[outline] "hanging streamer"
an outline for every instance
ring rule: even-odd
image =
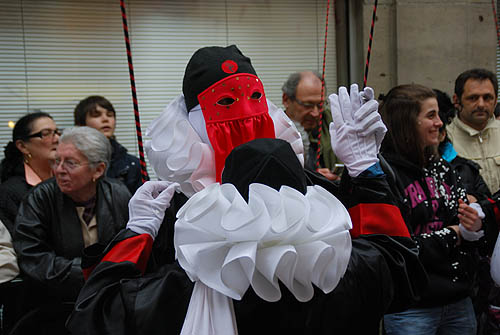
[[[146,165],[143,146],[141,126],[136,89],[134,72],[132,60],[132,56],[129,37],[128,31],[127,18],[125,8],[125,4],[123,0],[120,0],[120,7],[121,7],[124,35],[126,46],[128,63],[131,85],[134,113],[135,118],[137,139],[138,139],[139,156],[141,168],[141,177],[143,184],[147,179],[147,174]]]
[[[323,119],[324,105],[325,105],[324,101],[325,81],[326,56],[326,52],[328,31],[328,22],[329,16],[330,0],[327,1],[326,20],[325,35],[324,44],[323,63],[322,72],[322,76],[321,81],[322,79],[321,100],[321,106],[319,122],[318,127],[318,143],[316,155],[316,168],[319,169],[320,167],[321,140],[321,134]]]
[[[492,0],[492,6],[494,19],[496,28],[497,42],[500,48],[500,32],[498,22],[498,18],[497,14],[494,0]]]
[[[369,67],[370,57],[371,53],[372,45],[374,30],[374,26],[376,18],[376,12],[377,8],[378,0],[375,0],[374,6],[373,8],[373,12],[371,25],[369,39],[369,43],[367,52],[367,56],[365,68],[364,79],[364,87],[366,87]]]

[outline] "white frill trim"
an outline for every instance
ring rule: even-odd
[[[215,320],[211,315],[234,315],[231,304],[214,304],[213,295],[221,294],[226,297],[240,300],[250,285],[259,297],[267,301],[278,301],[281,297],[279,279],[300,302],[310,301],[314,293],[313,284],[328,294],[335,288],[346,271],[351,251],[351,241],[349,230],[352,226],[348,212],[339,200],[320,186],[309,186],[306,195],[284,185],[279,192],[263,184],[251,184],[249,190],[249,200],[248,205],[232,184],[212,184],[189,199],[177,214],[174,239],[177,260],[197,287],[192,295],[184,326],[186,330],[183,334],[189,334],[188,329],[206,328],[207,323],[214,327],[214,334],[226,333],[217,331],[235,324],[234,319]],[[213,298],[207,299],[207,290],[214,290],[208,295]]]
[[[181,191],[189,197],[215,182],[215,163],[213,150],[209,144],[204,143],[189,122],[188,115],[183,95],[180,95],[170,103],[158,117],[149,126],[145,134],[152,139],[145,142],[145,150],[149,160],[156,174],[160,179],[179,183]],[[283,111],[267,100],[270,115],[274,123],[276,137],[288,141],[302,164],[304,163],[302,140],[295,126]]]

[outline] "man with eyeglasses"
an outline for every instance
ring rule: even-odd
[[[326,105],[322,116],[321,114],[323,109],[321,91],[322,93],[322,83],[320,75],[315,70],[292,73],[282,87],[283,94],[282,101],[286,113],[297,125],[300,124],[299,130],[303,136],[305,159],[305,167],[310,170],[317,171],[330,180],[336,180],[340,178],[342,164],[333,152],[330,142],[330,135],[328,127],[332,120],[331,113]],[[320,148],[319,167],[317,164],[317,157],[318,145]],[[319,125],[320,117],[322,120],[321,129],[319,129]]]

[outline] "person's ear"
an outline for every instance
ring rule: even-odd
[[[96,168],[93,175],[93,179],[96,180],[103,176],[106,170],[106,165],[104,162],[100,162],[96,167]]]
[[[291,100],[289,96],[285,93],[283,93],[282,98],[282,103],[285,108],[286,110],[291,102]]]
[[[15,144],[18,150],[22,152],[24,156],[25,155],[31,154],[26,146],[25,142],[19,139],[20,140],[16,140]]]
[[[444,128],[443,130],[439,132],[438,139],[440,143],[443,142],[446,137],[446,131]]]
[[[457,109],[459,112],[461,109],[462,105],[457,95],[458,94],[454,94],[453,97],[453,104],[456,110]]]

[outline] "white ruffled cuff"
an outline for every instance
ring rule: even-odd
[[[467,230],[462,224],[459,224],[459,228],[462,238],[468,241],[476,241],[483,237],[484,235],[484,230],[480,230],[476,232]],[[478,212],[478,216],[481,220],[485,218],[485,215],[481,207],[478,203],[471,203],[469,206],[473,208]]]
[[[482,209],[482,208],[479,203],[475,202],[474,203],[470,203],[470,205],[469,206],[476,210],[480,219],[484,219],[485,218],[485,214]]]
[[[460,222],[459,227],[459,228],[461,236],[464,240],[471,241],[476,241],[483,237],[484,235],[484,230],[475,231],[477,232],[467,230]]]

